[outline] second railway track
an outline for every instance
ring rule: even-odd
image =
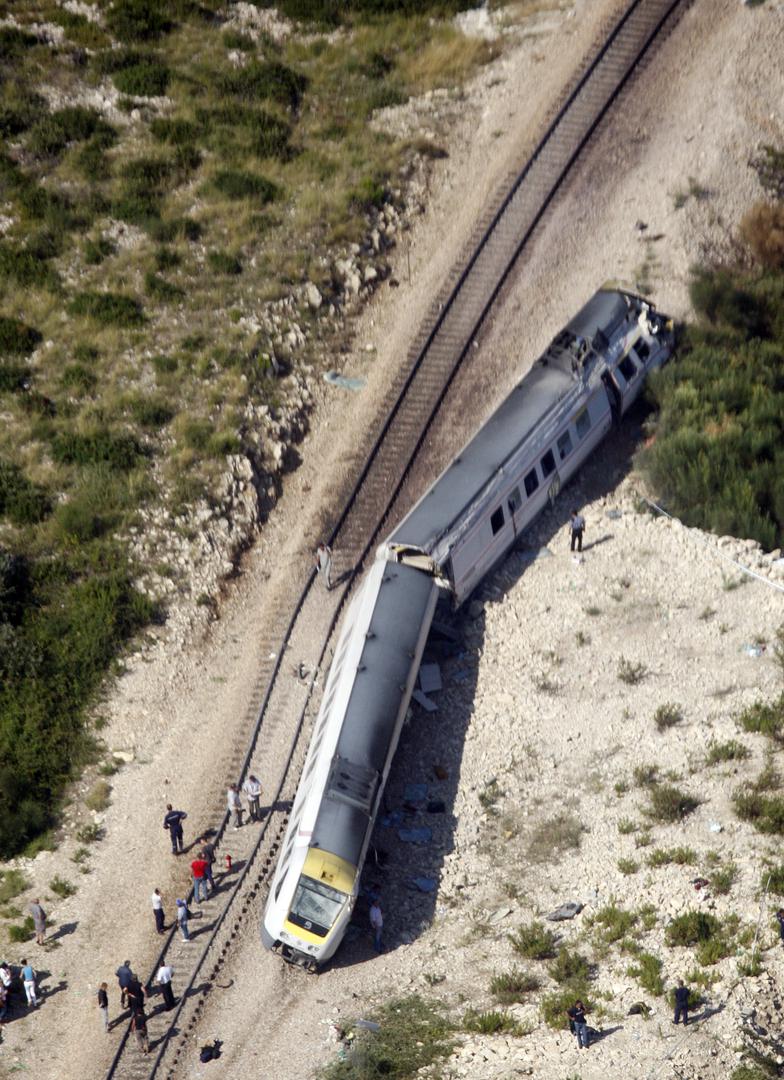
[[[186,1039],[196,1028],[204,1004],[244,920],[253,913],[270,877],[307,746],[309,725],[333,633],[355,577],[380,535],[420,447],[449,386],[514,265],[602,120],[663,29],[670,26],[687,0],[633,0],[590,57],[530,157],[487,208],[464,263],[452,273],[448,291],[432,307],[386,400],[386,415],[333,533],[337,574],[347,575],[345,588],[334,591],[326,602],[323,592],[314,592],[314,574],[310,575],[288,620],[266,630],[263,652],[264,659],[252,705],[252,736],[238,771],[240,782],[254,769],[266,777],[265,802],[271,807],[263,823],[230,833],[226,814],[215,836],[217,867],[224,869],[219,891],[204,904],[189,944],[172,928],[146,985],[150,985],[163,958],[176,967],[180,1000],[172,1013],[149,1009],[150,1055],[140,1055],[126,1029],[107,1075],[107,1080],[171,1076],[177,1068]],[[268,748],[273,727],[284,723],[290,736],[277,761],[270,757]],[[225,854],[232,855],[232,871],[225,866]],[[265,749],[263,770],[256,763]]]

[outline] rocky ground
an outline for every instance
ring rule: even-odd
[[[581,1061],[568,1035],[542,1026],[537,994],[513,1012],[532,1035],[465,1038],[449,1067],[458,1076],[605,1077],[608,1068],[632,1075],[726,1077],[735,1059],[741,1008],[773,1009],[781,986],[778,953],[765,952],[763,975],[734,984],[738,962],[726,958],[708,972],[721,977],[705,991],[710,1014],[683,1039],[672,1039],[665,1005],[641,991],[618,950],[599,948],[588,918],[612,898],[630,911],[652,902],[656,923],[643,933],[644,948],[662,957],[666,982],[695,965],[688,951],[663,945],[668,918],[697,904],[690,880],[708,869],[712,852],[739,872],[728,894],[700,902],[754,924],[763,859],[774,848],[733,817],[731,790],[758,772],[765,749],[758,737],[738,736],[732,715],[758,693],[774,693],[777,675],[770,651],[751,657],[744,647],[766,639],[784,619],[782,595],[761,582],[726,589],[739,573],[720,557],[740,555],[780,581],[772,559],[731,540],[723,544],[636,512],[628,461],[639,416],[606,449],[525,544],[551,557],[513,557],[459,621],[463,654],[443,661],[438,713],[413,718],[390,786],[389,810],[401,807],[407,782],[417,779],[447,807],[414,820],[433,829],[433,843],[413,848],[378,830],[390,857],[381,881],[387,909],[387,953],[376,960],[362,931],[347,942],[338,963],[317,980],[302,980],[260,949],[255,924],[230,965],[230,987],[212,1002],[198,1039],[223,1038],[224,1056],[210,1071],[228,1077],[267,1071],[282,1077],[304,1076],[336,1053],[330,1027],[411,988],[456,1007],[489,1005],[488,979],[515,962],[507,932],[568,898],[587,905],[560,933],[598,961],[596,988],[607,1036]],[[92,993],[127,955],[146,973],[156,952],[146,897],[156,883],[171,897],[185,880],[170,860],[158,822],[168,798],[190,810],[190,836],[212,824],[220,813],[224,747],[242,735],[265,623],[287,604],[355,461],[353,447],[372,417],[406,343],[468,234],[479,207],[533,135],[575,62],[617,4],[607,1],[545,14],[448,110],[434,98],[427,126],[448,146],[407,240],[391,256],[397,290],[379,290],[356,329],[355,350],[342,356],[341,373],[366,380],[360,394],[313,382],[313,427],[296,449],[302,463],[284,481],[278,504],[218,609],[210,605],[204,638],[185,614],[138,653],[106,703],[107,743],[128,761],[113,780],[112,806],[96,817],[107,837],[92,848],[85,877],[73,863],[84,788],[77,788],[64,844],[19,865],[42,895],[61,937],[38,961],[51,994],[40,1011],[5,1028],[3,1069],[54,1077],[102,1075],[115,1036],[98,1046]],[[458,381],[416,482],[426,484],[558,328],[602,280],[613,277],[647,286],[664,311],[686,314],[688,265],[722,246],[757,190],[745,160],[759,141],[781,141],[784,89],[778,56],[784,33],[782,4],[748,8],[731,0],[696,0],[603,131],[514,279],[469,371]],[[645,828],[647,795],[634,784],[634,767],[655,763],[702,802],[683,824]],[[591,547],[577,564],[566,551],[565,521],[572,501],[585,506]],[[704,760],[710,739],[740,738],[752,753],[744,762],[709,768]],[[548,851],[547,833],[558,813],[577,819],[579,847]],[[646,867],[649,851],[679,844],[695,849],[694,866]],[[683,721],[660,734],[652,715],[665,702],[680,706]],[[61,902],[46,891],[55,873],[78,883],[78,894]],[[645,666],[644,676],[633,686],[618,678],[620,659]],[[405,885],[412,872],[438,881],[436,894],[418,894]],[[639,999],[653,1006],[649,1021],[625,1013]],[[617,869],[619,857],[640,865],[632,874]],[[763,920],[766,947],[773,943],[768,911]],[[192,1054],[183,1075],[202,1075]],[[222,524],[211,550],[221,561]],[[554,984],[535,962],[546,993]]]

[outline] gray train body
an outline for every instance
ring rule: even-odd
[[[350,920],[375,819],[412,692],[439,591],[458,607],[592,452],[637,397],[648,373],[666,361],[673,349],[672,324],[643,299],[621,290],[601,289],[562,330],[543,355],[377,551],[374,564],[350,606],[339,637],[260,930],[265,947],[280,951],[284,958],[314,971],[334,954]]]

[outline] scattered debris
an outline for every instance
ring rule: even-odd
[[[418,844],[425,844],[430,842],[432,838],[432,830],[428,827],[412,827],[410,828],[402,828],[398,829],[398,837],[402,842]]]
[[[366,380],[362,378],[344,376],[333,370],[323,373],[323,379],[328,383],[335,386],[355,392],[361,391],[366,384]]]
[[[420,690],[414,690],[412,694],[412,699],[418,703],[427,713],[431,713],[437,711],[437,705]]]
[[[409,888],[415,889],[423,893],[431,893],[435,891],[437,882],[433,878],[419,876],[409,879],[408,884]]]
[[[443,685],[439,665],[435,663],[421,664],[419,675],[420,687],[424,694],[427,694],[440,691]]]
[[[583,910],[583,904],[576,902],[565,902],[545,917],[549,921],[562,921],[571,920]]]

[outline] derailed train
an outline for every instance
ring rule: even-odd
[[[407,710],[439,594],[460,605],[588,456],[638,395],[647,373],[666,362],[674,346],[673,324],[648,302],[628,292],[603,287],[556,337],[534,366],[376,552],[374,564],[348,610],[336,648],[262,922],[261,935],[265,947],[278,950],[285,959],[314,971],[334,955],[350,920],[375,819]]]

